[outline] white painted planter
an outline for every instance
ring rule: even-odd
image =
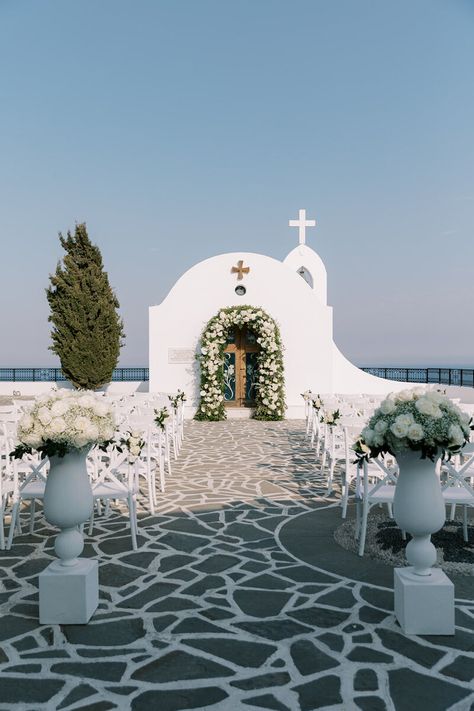
[[[432,574],[432,566],[436,561],[436,550],[431,541],[431,535],[441,529],[445,521],[445,507],[439,479],[436,470],[436,461],[421,458],[421,452],[409,450],[397,456],[399,471],[393,506],[394,517],[400,529],[409,532],[412,537],[406,548],[406,556],[409,563],[413,568],[413,573],[419,576],[428,576]]]
[[[50,469],[47,479],[44,497],[44,514],[47,521],[61,530],[55,541],[55,550],[62,566],[74,566],[78,564],[78,558],[84,547],[83,536],[78,526],[89,519],[93,508],[93,497],[86,464],[87,450],[72,450],[63,457],[54,456],[50,457]]]

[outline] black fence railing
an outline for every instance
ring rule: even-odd
[[[428,383],[461,386],[474,387],[474,369],[456,368],[437,368],[433,367],[427,368],[395,367],[362,367],[361,369],[373,375],[391,380],[418,383]]]
[[[35,367],[31,368],[25,367],[23,368],[0,368],[0,381],[17,382],[63,382],[67,380],[61,369],[48,367],[40,368]],[[112,381],[149,381],[149,369],[142,367],[124,367],[113,370]]]
[[[364,371],[379,377],[392,380],[416,383],[427,383],[474,387],[474,368],[469,369],[463,368],[444,368],[380,367],[361,367]],[[67,380],[60,368],[49,367],[37,368],[20,367],[22,368],[0,368],[0,382],[63,382]],[[125,367],[114,369],[111,381],[149,381],[149,369],[144,367]]]

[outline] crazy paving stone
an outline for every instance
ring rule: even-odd
[[[220,637],[221,638],[183,640],[184,644],[208,653],[218,658],[235,663],[243,667],[260,667],[277,649],[275,646],[263,643],[255,642],[249,642]]]
[[[216,621],[228,619],[234,617],[234,613],[223,609],[219,607],[212,607],[207,609],[202,610],[200,614],[211,620],[216,620]]]
[[[195,609],[201,607],[195,602],[186,598],[174,597],[166,598],[147,608],[147,612],[167,612]]]
[[[474,634],[464,630],[456,629],[454,635],[450,636],[422,636],[422,638],[433,644],[438,644],[442,646],[450,647],[459,650],[470,652],[474,651]]]
[[[99,701],[88,704],[75,707],[74,711],[110,711],[113,709],[117,709],[117,705],[110,701],[104,701]]]
[[[0,663],[8,662],[8,657],[4,651],[4,650],[0,648]]]
[[[268,590],[284,590],[293,585],[291,582],[282,579],[272,574],[264,574],[246,580],[245,583],[246,587]]]
[[[115,662],[101,661],[101,663],[71,662],[64,662],[52,665],[51,672],[55,674],[68,675],[86,678],[116,682],[120,681],[126,668],[126,663],[122,662]]]
[[[0,642],[9,639],[13,638],[31,631],[38,627],[38,621],[36,620],[28,619],[7,614],[1,618],[0,631]]]
[[[319,708],[343,703],[340,694],[340,681],[337,676],[329,675],[307,683],[293,687],[293,689],[299,696],[300,707],[301,711],[309,711]]]
[[[191,617],[181,621],[177,626],[173,628],[173,634],[202,633],[210,633],[219,634],[223,632],[221,628],[198,617]]]
[[[35,603],[30,603],[26,604],[19,604],[11,607],[11,612],[25,616],[29,617],[38,618],[39,610],[39,605]]]
[[[354,679],[354,691],[374,691],[378,689],[378,682],[376,673],[372,669],[368,668],[366,669],[359,669],[356,673]]]
[[[365,696],[361,697],[357,697],[354,699],[356,706],[364,711],[386,711],[386,705],[383,700],[379,697],[375,696]]]
[[[177,554],[175,555],[168,555],[160,558],[159,565],[159,573],[167,573],[192,563],[196,561],[196,557],[183,554]]]
[[[263,688],[273,688],[277,686],[282,686],[289,683],[291,679],[290,675],[286,672],[273,672],[244,679],[240,679],[236,681],[230,682],[231,686],[244,690],[255,690]]]
[[[260,594],[255,590],[237,589],[234,593],[234,600],[242,611],[247,615],[260,618],[273,617],[278,615],[291,597],[291,593],[287,593],[278,591],[266,591],[264,595]]]
[[[130,686],[120,685],[118,686],[111,686],[105,687],[106,690],[113,693],[125,696],[130,696],[133,692],[137,690],[138,686]]]
[[[206,709],[218,704],[228,697],[228,694],[222,689],[215,687],[202,687],[195,689],[157,690],[151,691],[147,691],[134,698],[131,703],[131,711],[150,711],[155,709],[161,711],[184,711],[185,709],[204,708]]]
[[[404,709],[408,711],[412,709],[429,709],[429,711],[444,711],[470,694],[470,690],[435,678],[431,675],[423,675],[408,669],[397,669],[388,672],[390,693],[396,709]]]
[[[226,529],[226,534],[229,536],[235,537],[247,542],[258,541],[268,536],[268,532],[264,531],[249,523],[236,523],[236,522],[229,525]]]
[[[136,581],[141,573],[135,569],[111,563],[108,563],[99,567],[99,576],[100,584],[109,587],[121,587]]]
[[[96,689],[91,686],[87,684],[80,684],[72,690],[57,707],[58,711],[67,707],[81,700],[97,693]]]
[[[463,627],[474,630],[474,616],[466,614],[464,611],[457,609],[455,611],[455,622],[456,626]]]
[[[62,649],[52,649],[48,650],[36,652],[32,652],[21,654],[21,659],[42,659],[65,658],[69,658],[70,656],[66,650]]]
[[[91,623],[87,625],[68,625],[64,626],[63,631],[69,643],[76,644],[98,646],[102,646],[123,645],[130,644],[143,637],[145,633],[143,621],[140,617],[134,617],[116,620],[112,620],[106,624],[102,622],[97,624]]]
[[[349,618],[349,613],[344,613],[337,610],[331,610],[324,608],[319,608],[314,606],[312,607],[304,608],[288,613],[291,617],[312,627],[329,628],[337,626]]]
[[[298,640],[291,645],[291,656],[296,667],[302,676],[306,676],[327,670],[339,666],[339,662],[319,649],[309,640]]]
[[[377,624],[383,621],[388,615],[388,613],[378,610],[372,607],[362,606],[359,611],[359,617],[362,622]]]
[[[29,674],[36,674],[41,672],[41,664],[19,664],[8,667],[3,671],[7,672],[22,673]]]
[[[261,708],[269,709],[273,709],[276,711],[289,711],[289,708],[277,699],[271,694],[265,694],[263,695],[250,697],[243,700],[243,703]]]
[[[130,565],[147,570],[149,566],[156,558],[158,554],[147,551],[141,552],[135,552],[125,556],[121,556],[120,560]]]
[[[253,622],[233,623],[238,627],[258,636],[275,641],[289,638],[304,633],[308,633],[308,627],[302,625],[286,618],[281,620],[274,620],[263,622]]]
[[[194,566],[199,571],[210,573],[218,573],[240,564],[240,559],[234,556],[215,554],[210,556],[200,563]]]
[[[28,703],[33,704],[46,703],[62,689],[65,683],[63,680],[51,679],[35,679],[34,683],[19,683],[19,679],[15,677],[0,676],[0,699],[2,704]]]
[[[183,551],[181,552],[191,553],[204,546],[208,543],[208,539],[201,537],[170,532],[160,538],[160,543],[168,546],[172,550]]]
[[[315,570],[306,566],[300,565],[284,568],[280,568],[278,573],[296,582],[332,583],[336,582],[337,578]]]
[[[15,567],[15,575],[20,578],[26,578],[37,575],[45,569],[52,561],[48,558],[35,558],[31,560],[28,560],[19,566]]]
[[[222,665],[207,659],[189,654],[185,651],[177,650],[168,653],[136,670],[131,676],[132,679],[154,683],[163,683],[186,680],[205,679],[215,677],[224,677],[234,675],[234,671]]]
[[[144,590],[142,590],[137,594],[118,603],[117,607],[122,608],[142,609],[147,604],[159,598],[170,595],[178,586],[176,584],[168,583],[158,582],[151,585]]]
[[[122,553],[131,550],[132,548],[130,535],[122,537],[115,536],[108,539],[104,539],[98,544],[98,548],[106,555],[110,555]],[[145,546],[146,540],[143,536],[139,535],[137,538],[137,545],[139,549]]]
[[[368,603],[376,607],[381,608],[390,612],[393,612],[394,606],[394,597],[393,592],[376,588],[371,588],[367,586],[361,586],[360,593],[361,597]]]
[[[158,632],[162,632],[164,630],[168,627],[178,619],[175,615],[164,615],[159,617],[155,617],[153,621],[153,625],[154,629]]]
[[[223,587],[227,584],[225,580],[222,576],[214,575],[207,575],[199,581],[182,590],[183,594],[191,595],[199,597],[204,594],[209,590],[213,590],[217,588]]]
[[[440,670],[442,674],[452,677],[461,681],[471,682],[474,677],[474,658],[460,655],[450,664]]]
[[[420,644],[405,636],[389,630],[378,628],[376,631],[384,647],[388,650],[394,651],[412,660],[425,667],[430,668],[440,660],[444,655],[444,653],[429,646]]]
[[[393,657],[369,647],[359,646],[355,646],[347,656],[350,661],[370,663],[389,663],[393,662]]]
[[[319,597],[317,603],[323,605],[327,605],[339,608],[348,609],[353,607],[355,601],[351,590],[347,588],[342,587]]]

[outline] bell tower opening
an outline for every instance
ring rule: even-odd
[[[314,285],[313,278],[310,272],[306,267],[302,266],[297,270],[297,271],[300,276],[306,281],[311,288],[314,288]]]

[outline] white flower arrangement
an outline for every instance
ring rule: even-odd
[[[444,394],[439,391],[431,391],[419,387],[389,395],[381,404],[362,431],[361,435],[354,446],[358,458],[376,457],[381,453],[388,452],[395,456],[399,453],[408,450],[420,451],[422,457],[434,458],[438,451],[457,453],[469,440],[471,425],[471,416],[463,412]]]
[[[256,386],[256,406],[254,418],[264,420],[283,420],[285,408],[284,391],[283,358],[281,341],[278,326],[269,315],[259,308],[245,305],[223,309],[206,325],[201,338],[201,352],[198,357],[201,367],[201,383],[200,387],[201,401],[195,417],[199,420],[221,420],[226,418],[224,403],[224,353],[229,329],[234,326],[239,327],[246,325],[255,333],[256,341],[261,349],[258,355],[258,376]]]
[[[126,434],[129,435],[121,438],[118,445],[116,445],[116,449],[121,452],[125,449],[127,449],[129,453],[129,462],[134,463],[139,457],[146,443],[143,437],[143,432],[132,429]]]
[[[116,426],[113,410],[102,397],[88,391],[79,391],[63,389],[39,396],[31,409],[20,418],[17,428],[17,436],[20,443],[11,455],[20,457],[35,450],[39,451],[42,457],[54,455],[63,456],[70,450],[84,448],[95,444],[104,445],[114,437]]]
[[[341,414],[338,408],[337,410],[325,412],[321,418],[321,422],[328,425],[332,427],[337,424],[337,423],[341,418]]]

